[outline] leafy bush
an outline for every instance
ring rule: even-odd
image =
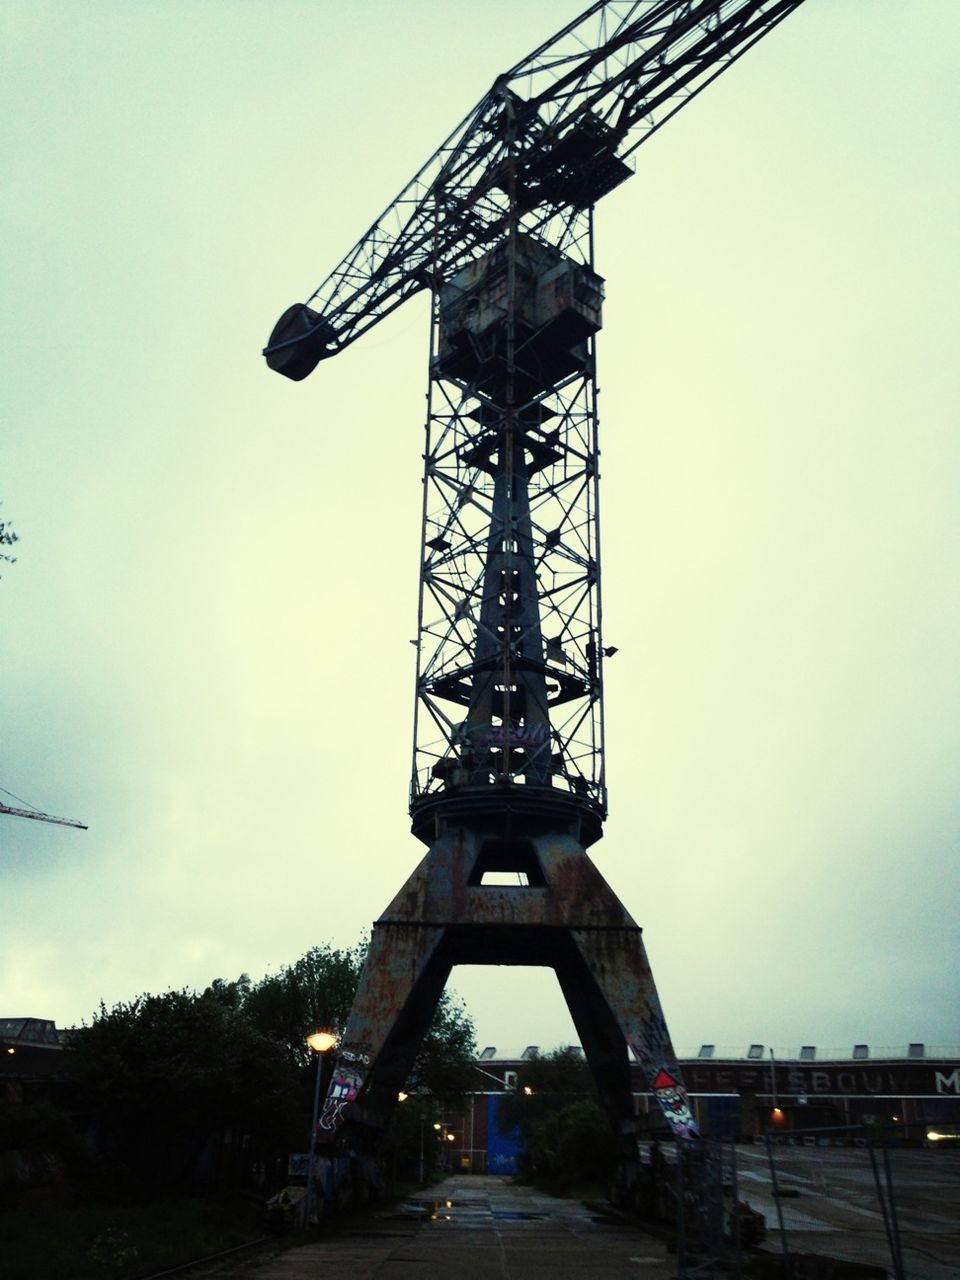
[[[599,1105],[593,1078],[583,1057],[576,1049],[562,1048],[545,1055],[538,1055],[526,1062],[520,1070],[516,1089],[502,1097],[497,1120],[502,1133],[519,1130],[522,1149],[518,1161],[521,1175],[554,1192],[561,1193],[575,1186],[607,1183],[616,1165],[616,1140],[609,1123]]]
[[[572,1188],[606,1183],[613,1177],[616,1161],[616,1143],[609,1123],[597,1104],[593,1100],[586,1099],[573,1103],[533,1123],[526,1138],[523,1163],[530,1176],[537,1184],[557,1193],[562,1193]]]

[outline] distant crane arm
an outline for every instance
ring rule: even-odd
[[[434,287],[494,245],[503,234],[511,191],[519,192],[523,229],[535,232],[566,210],[588,207],[631,173],[625,161],[641,144],[752,45],[798,7],[802,0],[601,0],[503,75],[304,304],[295,304],[278,320],[264,353],[270,367],[297,381],[308,375],[320,360],[336,354],[421,289]]]
[[[25,809],[12,807],[0,802],[0,814],[67,826],[87,830],[87,826],[79,821],[50,815],[37,810]]]

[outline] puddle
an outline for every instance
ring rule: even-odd
[[[355,1230],[342,1233],[345,1237],[356,1239],[413,1239],[414,1232],[410,1231],[389,1231],[371,1230],[367,1231],[359,1230]]]
[[[399,1205],[399,1211],[403,1216],[421,1221],[444,1221],[463,1220],[473,1216],[500,1221],[542,1221],[549,1215],[533,1211],[491,1209],[484,1200],[440,1200],[410,1199]]]
[[[472,1212],[486,1216],[487,1212],[486,1206],[480,1201],[434,1200],[411,1199],[403,1202],[399,1207],[399,1212],[404,1216],[424,1221],[452,1220],[454,1216]]]

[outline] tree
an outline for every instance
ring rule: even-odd
[[[346,1027],[367,949],[363,940],[354,947],[340,951],[326,944],[312,948],[293,964],[253,985],[242,1001],[245,1015],[263,1034],[284,1045],[291,1061],[304,1068],[311,1064],[312,1056],[304,1041],[311,1032],[324,1028],[340,1036]],[[407,1090],[430,1093],[445,1104],[459,1098],[467,1088],[468,1072],[477,1052],[473,1023],[462,1002],[445,990],[420,1047]]]
[[[340,950],[325,944],[311,948],[297,961],[251,986],[243,997],[242,1006],[246,1017],[262,1034],[283,1046],[291,1062],[305,1068],[311,1061],[311,1052],[304,1043],[306,1036],[317,1030],[328,1030],[339,1036],[345,1028],[366,952],[365,944],[361,942],[356,947]]]
[[[517,1074],[517,1086],[515,1090],[504,1095],[499,1112],[502,1131],[520,1128],[522,1132],[535,1122],[566,1106],[584,1099],[597,1100],[595,1084],[587,1063],[579,1050],[573,1047],[562,1047],[543,1055],[537,1054],[521,1064]]]
[[[578,1049],[562,1048],[526,1061],[518,1072],[517,1088],[502,1097],[497,1120],[502,1134],[518,1130],[521,1143],[520,1168],[524,1176],[552,1191],[561,1192],[576,1184],[604,1183],[612,1176],[616,1162],[616,1139],[600,1106],[591,1072]]]
[[[92,1023],[73,1032],[66,1047],[65,1066],[77,1083],[81,1105],[96,1120],[103,1142],[142,1182],[166,1184],[190,1180],[207,1145],[229,1128],[242,1129],[259,1147],[288,1147],[297,1117],[298,1078],[282,1046],[261,1033],[245,1018],[242,1008],[223,1000],[223,983],[219,989],[209,988],[202,994],[186,991],[142,996],[109,1010],[102,1004]]]
[[[78,1082],[83,1110],[94,1117],[106,1144],[146,1182],[188,1181],[195,1173],[206,1148],[227,1130],[240,1129],[261,1153],[284,1154],[305,1148],[316,1080],[314,1058],[304,1040],[319,1028],[343,1034],[367,949],[364,942],[342,951],[325,944],[311,949],[297,961],[253,984],[245,973],[233,982],[217,978],[201,993],[182,991],[142,996],[108,1010],[102,1005],[92,1024],[72,1033],[66,1066]],[[463,1094],[476,1049],[473,1025],[462,1003],[444,992],[415,1064],[409,1088],[445,1107]]]
[[[5,547],[11,547],[19,541],[18,535],[13,531],[11,522],[0,520],[0,548]],[[0,550],[0,561],[12,564],[16,562],[16,558],[4,551]]]
[[[434,1016],[421,1044],[408,1085],[409,1091],[424,1092],[435,1098],[441,1106],[451,1108],[459,1102],[472,1084],[471,1074],[477,1051],[474,1025],[462,1000],[444,990]]]

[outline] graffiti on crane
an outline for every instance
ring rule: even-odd
[[[666,1023],[659,1006],[648,1005],[646,1018],[641,1025],[638,1033],[631,1037],[629,1043],[675,1136],[690,1137],[697,1135],[697,1128],[685,1089],[679,1077],[679,1071],[672,1061],[672,1052]]]
[[[687,1138],[697,1136],[697,1129],[684,1086],[668,1069],[662,1067],[651,1080],[651,1087],[663,1112],[675,1136]]]
[[[508,726],[491,724],[482,726],[478,735],[478,741],[480,746],[506,747],[509,740],[509,746],[515,748],[537,749],[547,744],[550,737],[550,728],[548,724],[541,723],[532,725]]]
[[[318,1122],[318,1133],[332,1134],[342,1122],[345,1108],[356,1100],[365,1079],[370,1060],[368,1055],[342,1049],[338,1057]]]
[[[647,1014],[638,1031],[630,1040],[630,1044],[640,1064],[649,1078],[653,1070],[660,1065],[667,1055],[666,1050],[670,1044],[668,1029],[662,1013],[658,1006],[647,1005]]]

